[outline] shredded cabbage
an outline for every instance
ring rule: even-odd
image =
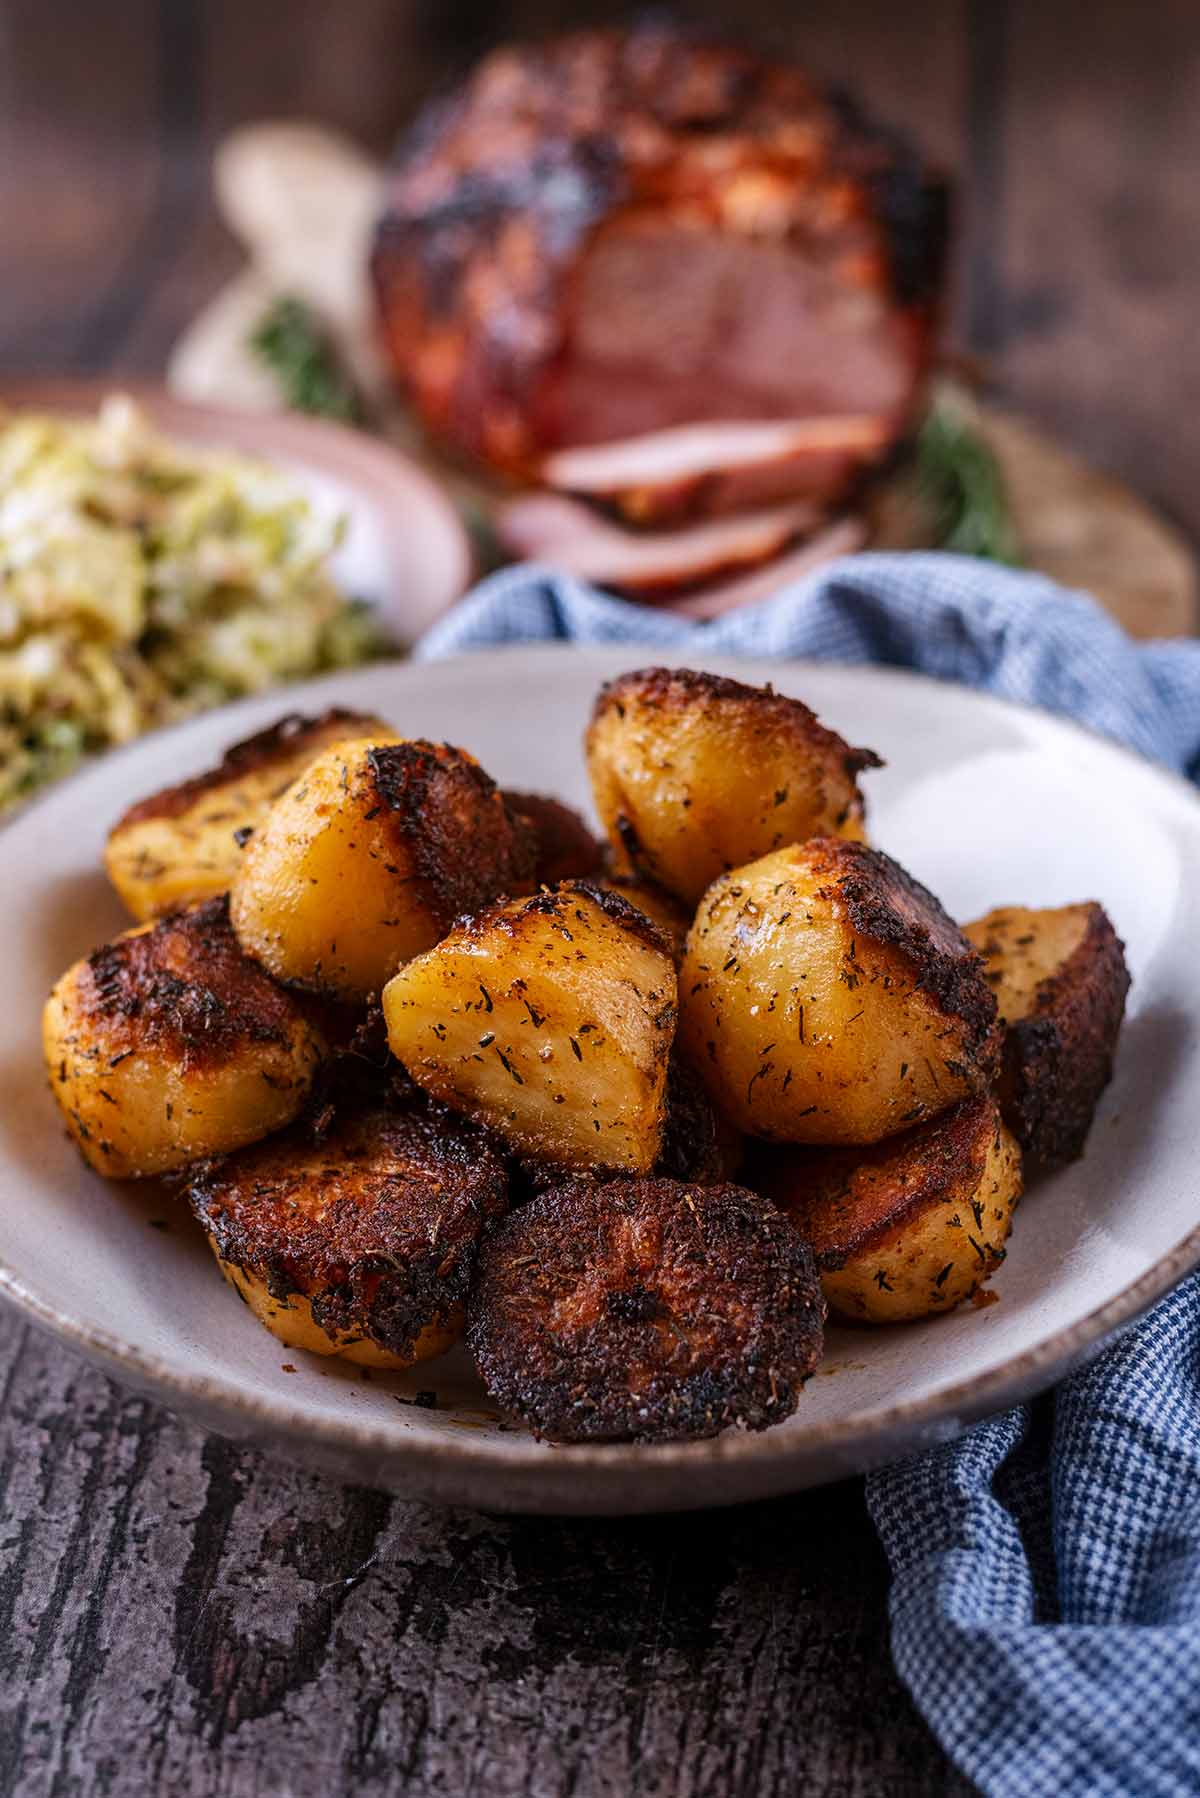
[[[88,421],[28,414],[0,416],[0,809],[67,770],[83,755],[199,709],[294,678],[364,660],[381,647],[368,609],[342,596],[328,567],[344,531],[344,521],[320,516],[285,474],[249,457],[180,445],[156,432],[129,398],[114,396]]]

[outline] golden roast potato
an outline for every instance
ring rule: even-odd
[[[382,992],[390,1048],[417,1083],[442,1101],[499,1131],[514,1148],[539,1159],[579,1169],[599,1166],[645,1173],[658,1155],[663,1130],[667,1069],[676,1020],[676,974],[667,946],[651,921],[616,895],[580,882],[497,905],[459,923],[434,949],[408,963]]]
[[[302,1124],[252,1148],[199,1168],[187,1192],[223,1273],[263,1324],[286,1346],[378,1367],[401,1368],[442,1353],[462,1334],[466,1301],[483,1226],[506,1208],[507,1178],[502,1162],[477,1129],[430,1106],[349,1110],[321,1137]]]
[[[325,1052],[325,1041],[301,1002],[280,987],[242,952],[230,927],[225,900],[215,900],[130,931],[73,965],[56,985],[44,1009],[43,1042],[51,1087],[84,1158],[97,1172],[113,1177],[155,1176],[253,1142],[288,1124],[301,1111]]]
[[[244,846],[272,805],[322,749],[335,742],[359,736],[388,741],[391,727],[368,715],[333,708],[315,719],[289,713],[268,729],[229,748],[219,764],[203,774],[150,795],[127,810],[109,834],[104,860],[111,882],[131,914],[141,921],[228,891],[240,865]]]
[[[662,888],[650,882],[622,876],[605,875],[593,883],[617,894],[646,915],[659,929],[668,942],[677,966],[682,959],[693,914]]]
[[[826,1144],[875,1142],[985,1088],[998,1070],[996,1008],[977,954],[934,897],[886,855],[860,844],[831,837],[777,851],[716,881],[700,904],[680,973],[680,1047],[702,1074],[717,1104],[746,1132],[775,1140]]]
[[[555,885],[564,880],[587,878],[599,873],[603,865],[604,848],[577,811],[565,803],[542,794],[505,789],[504,798],[511,813],[529,827],[533,842],[533,885]]]
[[[847,1320],[880,1323],[910,1320],[950,1310],[974,1294],[1003,1259],[1014,1208],[1022,1189],[1021,1154],[992,1097],[984,1095],[962,1101],[922,1124],[867,1148],[774,1147],[760,1151],[750,1175],[750,1182],[781,1205],[812,1248],[830,1311]]]
[[[982,957],[1004,1030],[1003,1072],[999,1089],[1006,1119],[1024,1149],[1046,1167],[1063,1163],[1081,1155],[1099,1097],[1109,1082],[1130,981],[1122,944],[1101,904],[1091,902],[1050,909],[1000,908],[963,928]]]
[[[658,883],[693,908],[714,878],[778,848],[819,834],[862,838],[864,808],[856,777],[861,770],[881,764],[872,751],[854,749],[820,723],[806,705],[770,690],[698,672],[657,668],[630,673],[606,685],[599,693],[585,744],[597,812],[612,843],[615,870]]]
[[[231,917],[241,945],[280,980],[342,1000],[360,1001],[377,992],[400,965],[434,945],[457,917],[528,881],[532,869],[532,839],[514,821],[499,790],[471,756],[449,745],[410,741],[380,743],[364,740],[339,743],[325,750],[280,798],[249,842],[231,892]]]

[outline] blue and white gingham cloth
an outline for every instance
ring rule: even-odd
[[[962,1438],[870,1477],[868,1499],[892,1566],[892,1645],[897,1667],[945,1750],[985,1793],[1023,1798],[1187,1798],[1200,1794],[1200,1275],[1193,1275],[1091,1366],[1067,1379],[1052,1396],[989,1420]],[[698,650],[898,664],[1066,714],[1200,779],[1200,642],[1135,644],[1090,600],[1037,577],[946,555],[879,555],[852,557],[819,570],[766,603],[701,625],[606,596],[546,570],[512,569],[490,578],[432,630],[417,650],[426,657],[526,639],[641,644],[680,658]]]

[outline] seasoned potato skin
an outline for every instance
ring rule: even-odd
[[[84,1158],[97,1172],[113,1177],[154,1176],[253,1142],[290,1123],[302,1109],[326,1049],[324,1038],[302,1003],[282,989],[242,953],[230,927],[226,902],[218,899],[126,933],[71,967],[57,984],[45,1007],[42,1039],[52,1089]]]
[[[231,916],[241,944],[279,980],[342,1000],[365,1001],[404,962],[434,945],[458,915],[528,882],[532,869],[530,837],[517,827],[498,789],[470,755],[460,749],[421,741],[376,743],[366,740],[335,744],[318,757],[278,801],[249,843],[231,892]]]
[[[822,1352],[824,1307],[810,1253],[797,1232],[769,1201],[733,1185],[704,1186],[659,1179],[623,1179],[606,1184],[570,1183],[542,1194],[502,1223],[485,1242],[469,1311],[468,1342],[488,1391],[502,1408],[523,1418],[539,1435],[562,1441],[708,1437],[736,1422],[758,1431],[790,1415]]]
[[[874,1142],[987,1087],[998,1071],[999,1036],[995,1004],[977,955],[932,895],[882,852],[837,838],[818,838],[778,851],[717,880],[701,902],[680,973],[680,1047],[702,1074],[716,1102],[743,1131],[775,1140],[816,1143]]]
[[[668,942],[677,967],[682,960],[692,916],[691,912],[664,889],[648,881],[607,874],[595,881],[597,885],[622,897],[652,920]]]
[[[771,690],[685,669],[648,668],[622,676],[600,689],[585,747],[597,811],[613,847],[614,871],[656,882],[693,908],[716,877],[785,845],[822,834],[862,838],[864,808],[856,777],[861,770],[881,764],[873,752],[851,748],[801,703]]]
[[[505,790],[504,799],[513,816],[527,824],[533,839],[533,885],[552,885],[568,880],[590,877],[599,873],[603,867],[604,849],[578,812],[563,802],[545,795],[515,790]]]
[[[1130,981],[1123,945],[1103,907],[1094,901],[1059,909],[1000,908],[964,927],[964,933],[982,955],[987,979],[995,996],[1004,1031],[1003,1071],[999,1088],[1006,1121],[1029,1156],[1047,1168],[1071,1161],[1082,1153],[1098,1101],[1110,1079]]]
[[[612,893],[582,882],[496,905],[459,923],[435,948],[402,968],[382,993],[390,1047],[415,1081],[435,1097],[498,1131],[516,1151],[581,1170],[598,1165],[645,1173],[660,1153],[668,1064],[677,1013],[676,973],[665,943],[649,919]]]
[[[224,1274],[269,1330],[288,1346],[380,1367],[401,1368],[444,1352],[462,1333],[467,1295],[484,1226],[504,1211],[508,1183],[504,1165],[479,1131],[435,1107],[348,1109],[321,1135],[303,1123],[256,1147],[196,1170],[187,1194]]]
[[[650,1173],[654,1177],[707,1185],[728,1182],[736,1177],[744,1156],[744,1139],[715,1108],[702,1081],[677,1053],[672,1053],[668,1066],[665,1113],[660,1151]],[[524,1157],[514,1169],[514,1201],[561,1186],[564,1170],[555,1164]],[[610,1170],[599,1167],[588,1172],[574,1171],[570,1178],[603,1183],[612,1179]]]
[[[812,1247],[830,1312],[848,1321],[876,1323],[907,1321],[950,1310],[974,1294],[1003,1259],[1014,1208],[1022,1189],[1021,1155],[993,1097],[983,1095],[963,1101],[924,1123],[866,1149],[773,1148],[759,1150],[748,1178],[782,1207]]]
[[[216,766],[201,775],[159,791],[129,808],[111,829],[105,851],[105,866],[116,891],[132,915],[142,921],[227,892],[241,863],[243,847],[275,801],[321,751],[334,742],[364,735],[386,741],[391,727],[375,717],[334,708],[314,718],[290,712],[267,729],[231,747]]]

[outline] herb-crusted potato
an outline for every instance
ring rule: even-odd
[[[1090,902],[1052,909],[998,908],[963,929],[982,956],[1004,1030],[1004,1057],[1000,1091],[1006,1119],[1025,1150],[1045,1166],[1064,1163],[1081,1155],[1099,1097],[1109,1082],[1129,984],[1122,943],[1101,904]]]
[[[863,836],[863,801],[855,778],[861,770],[880,764],[873,752],[851,748],[801,703],[770,690],[688,670],[650,669],[624,675],[600,689],[587,737],[587,757],[597,811],[611,841],[616,870],[656,882],[693,907],[717,876],[785,845],[819,835]]]
[[[600,1166],[645,1173],[658,1155],[662,1133],[668,1060],[676,1023],[676,974],[665,944],[650,920],[615,895],[581,882],[492,906],[474,918],[464,919],[432,950],[407,964],[382,993],[390,1047],[417,1083],[437,1098],[499,1131],[514,1148],[537,1158],[578,1169]]]
[[[242,953],[230,927],[225,900],[216,900],[126,933],[73,966],[56,985],[44,1009],[44,1051],[53,1092],[84,1158],[97,1172],[113,1177],[155,1176],[251,1143],[290,1123],[301,1111],[325,1051],[324,1039],[302,1006]]]
[[[525,1419],[539,1435],[564,1441],[709,1437],[735,1422],[757,1431],[790,1415],[822,1352],[824,1307],[810,1253],[798,1234],[770,1201],[732,1185],[703,1186],[661,1179],[627,1179],[604,1184],[569,1182],[540,1195],[504,1221],[485,1242],[469,1311],[468,1343],[488,1391],[504,1409]]]
[[[651,882],[607,874],[594,883],[607,890],[616,893],[649,917],[667,939],[677,966],[682,961],[692,915],[673,896]]]
[[[880,1323],[910,1320],[950,1310],[974,1294],[1003,1259],[1013,1211],[1022,1189],[1021,1156],[993,1098],[985,1095],[963,1101],[912,1129],[867,1148],[775,1148],[763,1151],[752,1174],[755,1185],[783,1207],[812,1249],[830,1311],[844,1319]]]
[[[198,1169],[187,1193],[225,1276],[268,1329],[288,1346],[380,1367],[401,1368],[444,1352],[463,1332],[466,1298],[484,1225],[504,1210],[508,1182],[503,1164],[477,1129],[423,1104],[415,1108],[350,1110],[322,1137],[301,1124],[257,1146]]]
[[[277,798],[293,783],[320,751],[336,741],[361,736],[384,742],[391,736],[390,727],[376,718],[335,708],[314,719],[290,713],[268,729],[231,747],[217,766],[197,777],[155,793],[128,809],[109,834],[104,863],[113,885],[131,914],[140,921],[227,892],[241,863],[243,847]]]
[[[932,895],[885,854],[839,838],[817,838],[769,855],[718,880],[704,897],[691,932],[680,977],[680,1045],[705,1079],[718,1105],[746,1132],[784,1142],[872,1143],[986,1087],[997,1071],[999,1040],[995,1005],[977,954]]]
[[[461,749],[420,741],[377,743],[366,740],[339,743],[325,750],[279,800],[249,842],[231,892],[231,917],[240,941],[277,979],[343,1000],[366,1000],[405,961],[431,948],[456,917],[527,881],[532,870],[530,837],[514,821],[499,790],[474,759]]]

